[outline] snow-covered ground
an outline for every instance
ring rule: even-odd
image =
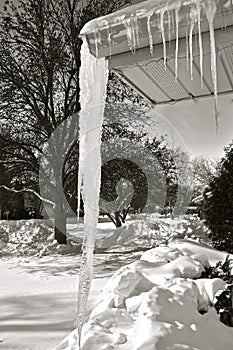
[[[196,350],[231,350],[233,346],[233,328],[226,326],[219,321],[219,316],[212,305],[216,294],[226,286],[221,279],[202,279],[201,274],[209,264],[214,265],[218,260],[224,261],[227,254],[212,249],[206,235],[206,229],[202,222],[195,219],[177,220],[154,217],[147,218],[135,217],[119,230],[114,230],[110,223],[101,223],[98,228],[95,261],[94,278],[89,303],[90,313],[84,326],[81,341],[83,350],[105,350],[110,349],[121,350],[179,350],[183,349]],[[39,229],[39,225],[32,221],[21,223],[19,229],[5,227],[1,242],[3,256],[0,262],[0,319],[1,325],[0,348],[6,350],[16,349],[21,350],[47,350],[54,349],[71,350],[74,335],[77,301],[78,276],[80,260],[79,243],[71,243],[66,247],[60,248],[54,243],[50,230]],[[78,230],[74,224],[68,226],[71,238]],[[21,240],[23,231],[28,239]],[[20,254],[14,257],[17,247]],[[81,241],[82,225],[79,228]],[[46,245],[46,235],[49,239]]]
[[[78,283],[77,272],[72,274],[68,272],[73,268],[68,264],[59,266],[61,261],[54,259],[49,259],[42,258],[39,260],[23,260],[15,259],[0,261],[0,349],[7,350],[49,350],[55,346],[75,327],[75,323],[77,303],[77,287]],[[95,298],[106,279],[95,279],[92,286],[92,290],[89,301],[91,308],[94,304]]]

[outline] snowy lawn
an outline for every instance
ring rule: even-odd
[[[27,263],[14,258],[11,262],[5,260],[0,262],[0,274],[1,278],[0,289],[0,322],[1,326],[0,341],[0,349],[9,350],[48,350],[55,346],[75,327],[75,323],[77,302],[77,291],[78,279],[76,274],[71,275],[65,272],[61,268],[61,274],[57,268],[57,275],[53,276],[54,268],[57,260],[45,261],[43,257],[36,263],[29,259]],[[106,280],[107,279],[94,279],[92,287],[92,291],[90,297],[90,307],[93,307],[95,299]]]

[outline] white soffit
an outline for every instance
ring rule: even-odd
[[[165,68],[163,60],[164,59],[147,61],[130,67],[122,67],[118,68],[114,67],[113,70],[120,75],[123,79],[137,90],[142,95],[155,104],[166,103],[180,100],[204,97],[214,94],[210,64],[210,52],[204,56],[203,63],[203,85],[201,82],[200,68],[199,61],[199,56],[194,57],[193,62],[193,78],[191,79],[190,65],[187,65],[187,61],[186,58],[178,58],[178,76],[176,80],[175,75],[175,58],[168,59]],[[233,45],[219,50],[217,54],[217,70],[218,92],[219,95],[233,92]]]

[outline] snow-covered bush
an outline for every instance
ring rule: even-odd
[[[202,277],[215,278],[220,278],[226,282],[226,289],[217,294],[214,302],[214,306],[217,312],[220,316],[220,321],[228,326],[233,327],[233,277],[232,273],[233,269],[233,260],[227,256],[224,262],[219,261],[215,266],[211,267],[207,267],[205,272],[202,275]]]

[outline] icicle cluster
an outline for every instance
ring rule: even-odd
[[[129,49],[134,53],[140,46],[140,24],[143,22],[147,29],[149,49],[152,55],[154,54],[154,35],[161,33],[163,48],[164,64],[166,69],[167,53],[166,42],[170,42],[172,34],[175,39],[175,80],[178,76],[179,33],[180,27],[186,27],[186,45],[187,67],[190,71],[191,80],[193,77],[193,40],[194,30],[197,34],[200,59],[199,63],[201,79],[201,87],[203,87],[203,48],[201,28],[202,20],[207,19],[209,25],[210,39],[211,63],[211,69],[215,101],[216,117],[217,115],[217,80],[216,57],[216,53],[214,31],[214,19],[217,10],[217,6],[222,10],[225,5],[224,1],[218,0],[149,0],[135,5],[112,14],[92,21],[83,28],[82,34],[94,33],[98,33],[95,37],[96,52],[98,56],[98,47],[101,41],[100,34],[100,29],[106,28],[108,33],[108,42],[110,53],[114,41],[111,37],[111,28],[115,27],[119,23],[123,24],[126,30],[126,38]],[[231,1],[228,6],[232,6],[232,0]]]
[[[84,232],[83,253],[81,261],[79,285],[78,304],[78,311],[77,322],[79,345],[81,340],[81,332],[86,313],[86,305],[92,279],[93,252],[94,248],[96,230],[99,212],[99,197],[100,185],[101,163],[100,147],[101,143],[101,133],[108,73],[107,62],[104,58],[96,59],[90,52],[86,40],[84,40],[81,51],[80,88],[80,97],[81,111],[80,115],[79,156],[78,206],[79,208],[81,190],[84,203]]]

